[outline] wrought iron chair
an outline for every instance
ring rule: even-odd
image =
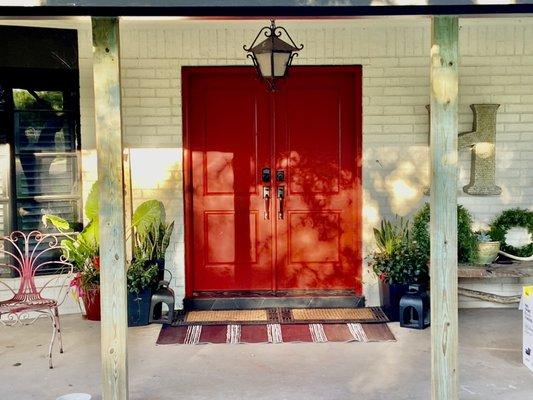
[[[28,234],[16,231],[2,238],[4,248],[0,248],[0,254],[4,255],[4,260],[0,260],[0,266],[9,268],[16,272],[19,278],[18,290],[0,280],[0,284],[8,288],[14,297],[7,300],[0,301],[0,324],[5,326],[30,325],[43,316],[47,316],[51,318],[53,330],[48,352],[49,368],[53,368],[52,359],[52,352],[54,343],[57,335],[61,354],[63,351],[60,322],[58,308],[65,300],[69,290],[70,279],[73,275],[73,266],[65,255],[59,243],[58,237],[52,234],[44,234],[38,231],[33,231]],[[38,271],[44,267],[57,265],[57,273],[49,279],[38,289],[35,282],[35,277]],[[58,291],[57,297],[51,298],[43,296],[43,291],[51,286],[54,281],[53,287]],[[53,252],[61,252],[60,256],[52,258]]]

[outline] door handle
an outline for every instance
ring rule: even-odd
[[[285,191],[285,187],[283,186],[278,186],[277,188],[278,208],[278,219],[282,220],[283,218],[284,220],[284,203]]]
[[[264,208],[265,206],[264,215],[264,219],[269,221],[270,217],[270,207],[271,187],[269,186],[263,186],[263,190]]]

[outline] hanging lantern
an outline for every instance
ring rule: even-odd
[[[298,51],[303,49],[303,44],[297,46],[288,33],[285,28],[276,26],[272,18],[270,26],[266,26],[261,29],[249,47],[243,46],[243,49],[249,53],[247,57],[251,58],[258,73],[258,75],[268,83],[270,90],[276,91],[276,82],[287,75],[288,69],[292,62],[293,57],[298,55]],[[256,43],[262,34],[267,38],[256,45]],[[280,38],[282,35],[287,37],[290,43],[288,43]]]

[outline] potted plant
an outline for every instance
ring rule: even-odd
[[[132,220],[133,250],[133,257],[127,272],[128,288],[128,326],[140,326],[149,324],[150,301],[153,288],[159,280],[163,279],[165,254],[169,244],[174,225],[174,221],[167,225],[164,205],[159,200],[150,200],[139,205],[133,215]]]
[[[500,241],[493,241],[488,231],[481,231],[476,233],[476,236],[478,243],[477,259],[479,264],[491,264],[495,260],[498,255],[500,248]]]
[[[149,200],[139,205],[134,213],[132,217],[132,228],[134,247],[134,257],[140,257],[151,262],[155,262],[158,266],[158,278],[163,279],[165,264],[165,254],[169,244],[174,227],[174,222],[166,223],[166,212],[163,203],[157,200]]]
[[[139,259],[133,259],[130,264],[127,272],[128,294],[128,326],[138,326],[147,325],[149,322],[150,303],[152,292],[152,288],[157,278],[158,266],[156,263],[150,263],[149,260]]]
[[[43,215],[44,226],[52,225],[66,238],[60,242],[65,254],[78,272],[70,284],[77,298],[83,301],[87,319],[94,320],[100,320],[100,270],[99,247],[99,222],[98,218],[99,208],[99,194],[97,181],[92,187],[85,203],[85,215],[89,222],[80,233],[74,233],[69,222],[56,215]],[[151,292],[143,291],[157,281],[158,271],[162,263],[164,269],[164,254],[169,243],[174,224],[166,224],[164,206],[160,201],[150,200],[141,204],[135,211],[132,218],[132,227],[127,236],[133,236],[134,247],[133,258],[128,269],[128,288],[135,303],[142,293],[143,307],[149,306]]]
[[[87,319],[98,321],[100,320],[100,270],[99,247],[98,200],[98,185],[94,184],[90,192],[85,205],[85,212],[88,223],[81,232],[75,233],[69,222],[58,216],[52,215],[44,215],[42,219],[45,226],[51,224],[66,238],[61,241],[61,246],[65,255],[73,265],[77,272],[75,278],[71,281],[70,285],[78,301],[81,298],[83,302]]]
[[[374,228],[374,236],[376,241],[377,249],[371,256],[369,264],[380,280],[380,293],[382,308],[391,321],[399,321],[399,303],[401,298],[408,290],[410,284],[421,284],[424,288],[429,279],[428,257],[424,250],[412,239],[409,224],[401,219],[395,223],[385,220],[381,222],[380,228]]]

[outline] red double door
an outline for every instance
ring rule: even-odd
[[[189,297],[196,292],[243,291],[352,290],[359,295],[361,288],[361,71],[359,67],[293,67],[289,76],[274,93],[268,91],[264,83],[258,80],[254,70],[246,67],[200,67],[183,69],[183,79],[186,210],[186,290]]]

